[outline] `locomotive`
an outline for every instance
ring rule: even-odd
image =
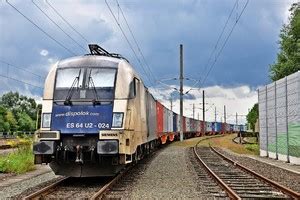
[[[110,53],[95,44],[89,44],[90,53],[86,55],[68,58],[60,61],[53,65],[48,74],[45,83],[42,105],[41,128],[36,133],[33,148],[35,164],[49,164],[55,174],[76,177],[111,176],[117,173],[129,163],[136,162],[152,151],[158,146],[173,140],[177,137],[180,129],[179,116],[165,107],[153,97],[133,68],[125,58],[118,54]],[[185,137],[199,136],[204,132],[227,132],[231,129],[225,124],[219,126],[197,120],[183,117],[183,128]]]

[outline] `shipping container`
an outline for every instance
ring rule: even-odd
[[[233,129],[235,129],[232,131],[237,132],[239,132],[240,128],[238,127],[240,126],[235,124]]]
[[[222,123],[220,122],[216,122],[215,127],[215,131],[219,133],[222,131]]]
[[[206,122],[206,132],[212,132],[212,122]]]
[[[146,107],[147,119],[148,141],[150,141],[157,138],[157,122],[156,115],[157,117],[156,108],[156,102],[153,96],[148,92],[146,92]]]
[[[164,128],[164,109],[162,104],[157,101],[156,102],[156,109],[157,125],[157,132],[159,133],[159,137],[163,132]]]
[[[190,122],[190,118],[186,118],[185,122],[186,126],[186,132],[190,132],[191,131]]]
[[[171,110],[167,110],[168,114],[168,131],[166,131],[170,133],[173,132],[173,112]]]
[[[202,121],[198,120],[196,122],[196,130],[199,134],[201,131],[201,122]]]
[[[230,124],[230,132],[233,132],[234,130],[234,125],[232,124]]]
[[[194,119],[190,118],[190,132],[194,132]]]
[[[163,121],[164,119],[163,123],[164,129],[163,127],[163,132],[166,133],[167,133],[169,128],[168,125],[169,125],[168,122],[169,119],[168,114],[168,109],[165,107],[163,107],[163,114],[164,118]]]
[[[280,160],[289,161],[296,164],[300,164],[300,72],[297,72],[263,87],[259,88],[258,96],[259,102],[259,112],[260,134],[260,156],[268,156],[272,158],[276,158]]]
[[[178,132],[179,131],[178,129],[177,122],[178,124],[177,117],[178,115],[175,113],[173,113],[173,130],[174,132]]]
[[[202,135],[205,135],[206,131],[206,122],[205,121],[201,121],[201,131]]]

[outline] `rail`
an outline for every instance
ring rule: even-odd
[[[288,188],[274,181],[263,176],[248,168],[238,163],[227,157],[218,151],[214,148],[210,146],[211,149],[221,157],[227,161],[241,169],[259,179],[271,185],[285,194],[292,197],[292,198],[299,199],[300,199],[300,193],[299,193]]]

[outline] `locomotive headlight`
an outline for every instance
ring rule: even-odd
[[[51,113],[43,113],[42,116],[42,128],[50,128],[51,120]]]
[[[121,128],[123,124],[123,119],[124,113],[123,113],[117,112],[119,113],[113,113],[113,118],[112,127],[117,128]]]

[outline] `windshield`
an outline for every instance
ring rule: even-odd
[[[76,77],[80,77],[79,78],[77,82],[76,87],[78,86],[80,88],[82,87],[83,73],[83,69],[79,68],[67,68],[63,69],[59,69],[57,73],[56,84],[56,88],[69,88],[71,87],[73,83],[76,78]]]
[[[83,100],[87,101],[111,101],[114,97],[115,86],[115,81],[117,69],[113,68],[104,68],[106,67],[98,68],[94,67],[86,68],[82,67],[80,68],[61,68],[57,70],[56,83],[55,87],[54,100],[68,101],[67,100],[74,102]]]
[[[101,68],[90,68],[89,70],[88,68],[87,78],[87,82],[86,87],[89,88],[94,86],[97,88],[114,87],[115,77],[116,70],[115,69]]]

